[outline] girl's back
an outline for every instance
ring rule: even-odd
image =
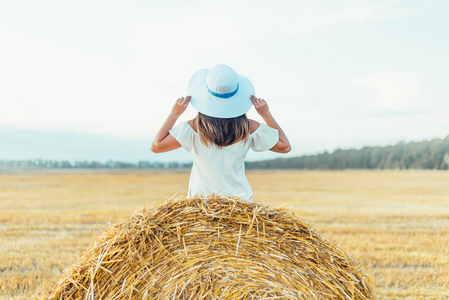
[[[179,98],[174,105],[171,113],[156,136],[151,148],[153,152],[165,152],[182,147],[195,154],[189,184],[188,197],[199,196],[206,196],[212,193],[228,196],[238,196],[245,200],[251,200],[252,196],[251,188],[246,178],[244,160],[250,148],[255,151],[264,151],[269,150],[282,153],[290,152],[290,145],[286,136],[269,111],[266,101],[255,97],[253,85],[246,77],[236,74],[230,67],[223,65],[218,65],[209,70],[200,70],[193,75],[189,83],[189,92],[192,96]],[[180,124],[173,128],[176,121],[191,101],[198,112],[197,118]],[[257,112],[264,120],[266,124],[247,119],[246,113],[253,105]]]
[[[250,200],[252,197],[252,191],[245,174],[244,158],[251,147],[255,151],[267,151],[279,142],[279,136],[278,131],[264,124],[260,124],[252,120],[250,122],[250,133],[246,139],[242,139],[226,146],[218,146],[215,144],[210,144],[206,145],[201,139],[198,129],[197,123],[195,119],[182,123],[171,130],[170,133],[187,151],[194,153],[194,158],[189,184],[188,198],[199,195],[205,196],[213,193],[226,196],[237,196],[245,200]]]

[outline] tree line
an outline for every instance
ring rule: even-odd
[[[248,162],[245,166],[249,169],[320,169],[327,170],[350,169],[430,169],[445,170],[449,169],[449,136],[443,139],[433,139],[429,141],[413,142],[406,143],[402,142],[395,145],[380,147],[365,147],[361,149],[338,149],[331,153],[326,152],[315,155],[307,155],[296,157],[282,159],[282,158],[272,160],[253,162]]]
[[[0,167],[11,167],[34,168],[58,168],[62,169],[77,168],[90,168],[94,169],[101,168],[129,168],[150,169],[173,168],[184,168],[191,167],[193,163],[173,162],[156,162],[149,161],[127,162],[109,160],[105,162],[93,161],[79,161],[59,160],[30,159],[26,160],[0,160]]]
[[[380,147],[365,147],[361,149],[338,149],[331,153],[325,152],[314,155],[305,155],[297,157],[251,162],[246,162],[246,169],[319,169],[326,170],[349,169],[426,169],[449,170],[449,136],[443,139],[433,139],[429,141],[413,142],[406,143],[402,142],[395,145]],[[148,161],[128,162],[114,161],[110,160],[105,162],[93,161],[80,161],[31,159],[29,160],[0,160],[0,167],[69,168],[137,168],[141,169],[182,168],[188,168],[192,166],[192,162],[156,162]]]

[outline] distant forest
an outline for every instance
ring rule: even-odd
[[[44,168],[58,168],[62,169],[77,168],[86,168],[99,169],[103,168],[120,169],[161,169],[170,168],[175,169],[191,167],[193,163],[171,162],[154,162],[148,161],[128,162],[114,161],[110,160],[105,162],[93,161],[78,161],[58,160],[31,159],[27,160],[0,160],[0,167]]]
[[[289,158],[282,158],[271,160],[248,162],[246,164],[246,169],[317,169],[326,170],[349,169],[426,169],[449,170],[449,136],[443,139],[433,139],[429,141],[413,142],[406,143],[402,142],[396,145],[380,147],[365,147],[361,149],[338,149],[331,153],[326,152],[314,155],[307,155]],[[0,167],[46,168],[132,168],[145,169],[178,168],[187,168],[191,167],[192,163],[169,162],[160,162],[140,161],[135,163],[115,161],[100,162],[96,161],[83,161],[51,160],[33,159],[35,160],[0,160]]]
[[[282,159],[282,158],[266,161],[248,162],[246,166],[249,169],[320,169],[327,170],[350,169],[430,169],[445,170],[449,169],[449,135],[444,139],[433,139],[429,141],[415,142],[406,143],[402,142],[393,146],[377,147],[365,147],[361,149],[348,149],[346,150],[338,149],[331,153],[326,152],[315,155],[308,155],[297,157]]]

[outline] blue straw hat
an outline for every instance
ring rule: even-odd
[[[191,97],[190,104],[199,112],[205,115],[218,118],[232,118],[240,116],[246,113],[252,106],[250,96],[255,94],[254,88],[250,80],[244,76],[237,74],[231,67],[221,64],[208,69],[201,69],[194,73],[189,82],[188,87],[188,93]]]

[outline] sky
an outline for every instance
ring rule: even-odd
[[[186,95],[188,81],[196,70],[224,63],[252,81],[257,96],[267,100],[272,113],[287,135],[292,145],[292,151],[286,157],[367,146],[377,146],[447,137],[449,133],[449,31],[449,2],[432,0],[420,1],[381,0],[301,1],[296,0],[138,1],[1,1],[0,7],[0,159],[23,159],[150,160],[190,160],[190,155],[181,149],[171,153],[155,154],[148,150],[152,140],[170,111],[176,99]],[[286,156],[274,153],[249,153],[248,158],[254,160]],[[197,112],[190,106],[177,122],[194,118]],[[248,113],[248,117],[262,122],[253,107]]]

